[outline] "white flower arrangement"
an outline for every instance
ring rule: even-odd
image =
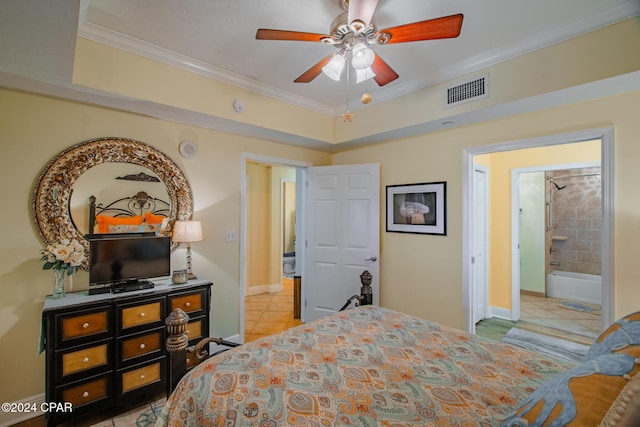
[[[76,240],[72,240],[62,239],[59,243],[48,245],[45,249],[41,250],[42,256],[40,260],[45,262],[43,266],[43,270],[61,270],[65,271],[69,277],[76,272],[80,267],[85,259],[85,249],[83,245]]]

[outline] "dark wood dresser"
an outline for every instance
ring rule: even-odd
[[[164,321],[173,309],[182,308],[190,317],[187,331],[190,346],[209,334],[209,322],[211,282],[196,280],[180,285],[174,285],[168,280],[155,282],[155,288],[122,293],[90,295],[86,292],[68,293],[65,298],[59,299],[46,298],[43,310],[43,342],[46,353],[46,402],[69,403],[73,406],[73,413],[48,413],[47,422],[49,426],[98,410],[114,406],[135,406],[158,395],[167,390],[167,360],[165,346],[166,329]]]

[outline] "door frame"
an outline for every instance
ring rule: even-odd
[[[313,164],[312,163],[251,153],[243,152],[241,155],[240,179],[241,183],[240,198],[241,207],[240,214],[239,251],[240,249],[239,266],[238,309],[239,341],[244,344],[245,328],[245,296],[247,283],[246,282],[247,274],[246,270],[247,266],[246,260],[247,254],[247,198],[246,165],[248,161],[252,161],[273,166],[279,166],[296,168],[296,181],[298,181],[298,176],[305,176],[299,173],[300,170],[304,171]],[[296,224],[296,229],[304,230],[305,207],[304,202],[305,185],[296,185],[296,210],[299,214],[297,216],[299,220]],[[302,263],[300,271],[295,271],[304,277],[304,266]],[[297,243],[304,240],[304,236],[297,234]],[[298,197],[298,192],[302,192],[302,197]],[[298,253],[298,244],[296,244],[296,252]]]
[[[512,285],[511,294],[512,307],[511,312],[511,321],[517,321],[520,319],[520,252],[520,223],[519,218],[520,194],[518,185],[520,173],[542,172],[580,168],[597,167],[601,167],[601,163],[589,162],[558,164],[520,168],[514,168],[511,172],[511,238],[512,270],[511,281]],[[542,249],[546,251],[546,247]]]
[[[471,259],[472,253],[472,234],[473,230],[472,203],[474,156],[498,152],[587,141],[599,139],[601,143],[602,209],[602,245],[601,249],[602,279],[602,326],[611,324],[614,320],[614,284],[615,280],[614,263],[615,258],[614,211],[614,148],[615,143],[613,127],[603,127],[574,132],[492,144],[482,146],[463,148],[463,181],[462,185],[463,205],[463,249],[462,266],[463,292],[462,299],[464,329],[475,334],[475,326],[473,322],[472,273]]]

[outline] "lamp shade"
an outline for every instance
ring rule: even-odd
[[[180,243],[184,242],[189,243],[203,240],[202,230],[200,221],[175,221],[174,228],[172,237],[172,241]]]
[[[325,75],[333,80],[338,81],[340,80],[340,76],[344,67],[345,63],[345,59],[340,53],[336,53],[327,64],[322,69]]]
[[[375,53],[363,43],[358,43],[353,47],[352,54],[352,63],[353,67],[357,70],[364,70],[370,67],[373,63],[375,59]]]
[[[356,83],[360,83],[368,79],[376,76],[376,75],[371,68],[368,68],[364,69],[356,69]]]

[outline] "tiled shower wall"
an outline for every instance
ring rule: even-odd
[[[546,202],[550,202],[550,194],[553,194],[552,204],[553,214],[553,229],[546,233],[547,255],[547,273],[552,270],[601,275],[601,167],[575,169],[550,171],[546,172],[546,177],[551,178],[561,187],[567,186],[558,191],[548,178],[546,184]],[[547,208],[547,225],[549,225],[548,210]],[[560,264],[551,266],[551,262]]]

